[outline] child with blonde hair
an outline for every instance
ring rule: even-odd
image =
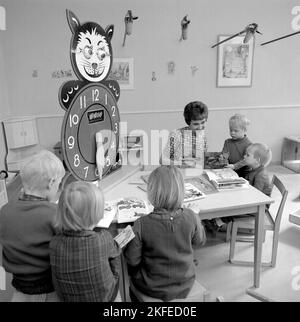
[[[271,184],[269,175],[266,169],[267,165],[271,162],[272,157],[272,153],[266,144],[256,143],[252,144],[247,148],[244,159],[245,163],[250,169],[250,170],[246,178],[252,186],[253,186],[267,195],[270,196],[271,192]]]
[[[240,114],[234,114],[229,120],[229,129],[231,138],[225,140],[224,145],[222,150],[222,154],[228,156],[228,163],[229,163],[228,167],[232,168],[237,172],[239,176],[244,177],[247,175],[248,168],[245,164],[244,159],[244,155],[247,148],[251,143],[247,136],[247,129],[250,123],[248,119],[244,115]]]
[[[50,256],[52,271],[53,282],[59,297],[62,301],[73,302],[107,302],[120,301],[119,286],[120,255],[121,251],[119,247],[107,230],[101,229],[97,232],[93,230],[104,214],[104,197],[101,190],[91,183],[77,181],[66,186],[59,199],[56,221],[56,226],[60,232],[52,240],[50,244]]]
[[[51,274],[49,248],[49,244],[51,239],[55,234],[54,220],[57,207],[52,201],[56,201],[58,197],[58,189],[65,172],[62,162],[50,151],[43,150],[27,159],[21,167],[20,172],[23,188],[21,194],[10,200],[6,205],[1,208],[0,215],[0,242],[3,248],[3,260],[2,264],[6,271],[13,274],[12,284],[15,289],[13,294],[12,301],[21,302],[41,302],[58,301],[57,295],[54,291]]]
[[[199,248],[205,241],[205,232],[198,216],[189,209],[182,207],[185,192],[184,185],[184,181],[180,170],[174,166],[160,166],[150,174],[147,188],[148,198],[154,208],[153,212],[136,220],[133,227],[135,234],[135,238],[128,244],[124,254],[128,264],[129,275],[135,288],[144,294],[151,297],[165,301],[190,297],[191,291],[195,284],[195,265],[193,259],[194,249]]]

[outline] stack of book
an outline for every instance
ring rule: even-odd
[[[210,181],[218,190],[231,189],[239,189],[248,188],[249,184],[247,180],[241,177],[239,177],[237,173],[233,170],[229,168],[224,168],[222,169],[207,169],[204,171]]]

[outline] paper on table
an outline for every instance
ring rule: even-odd
[[[104,215],[102,219],[100,220],[96,226],[96,227],[107,228],[109,227],[111,223],[114,219],[117,211],[116,201],[114,202],[106,202],[105,204]]]
[[[195,186],[191,183],[190,182],[186,182],[184,183],[185,187],[185,191],[184,202],[192,202],[194,201],[205,197],[205,194],[201,191]]]
[[[121,232],[120,234],[119,234],[114,238],[115,240],[119,245],[122,248],[130,242],[135,236],[135,235],[130,225],[127,225]]]
[[[135,197],[129,198],[121,198],[117,203],[117,222],[120,223],[133,222],[139,218],[146,215],[150,213],[150,211],[149,206],[147,201],[143,200],[136,199]]]

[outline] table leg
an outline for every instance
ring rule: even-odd
[[[261,205],[260,204],[258,213],[256,214],[255,225],[255,231],[254,252],[254,287],[257,288],[260,286],[260,277],[261,263],[262,251],[263,237],[264,223],[265,209],[265,205]]]
[[[130,302],[129,289],[129,281],[127,268],[127,264],[123,254],[122,252],[121,257],[121,270],[120,289],[121,295],[123,302]]]

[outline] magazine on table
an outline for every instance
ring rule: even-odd
[[[196,200],[201,199],[205,197],[205,194],[194,185],[193,184],[189,182],[185,182],[185,192],[184,203],[188,202],[192,202]]]
[[[217,193],[218,191],[214,185],[202,174],[202,175],[185,179],[184,181],[187,183],[188,182],[194,185],[195,186],[206,195],[208,194]]]
[[[148,203],[148,202],[134,198],[121,198],[117,203],[117,222],[120,223],[133,222],[139,218],[146,215],[150,213],[150,207]]]
[[[229,168],[224,168],[220,169],[207,169],[204,171],[207,176],[212,183],[214,184],[217,189],[223,189],[242,188],[246,188],[250,185],[249,184],[247,180],[241,177],[239,177],[237,173],[233,170]]]

